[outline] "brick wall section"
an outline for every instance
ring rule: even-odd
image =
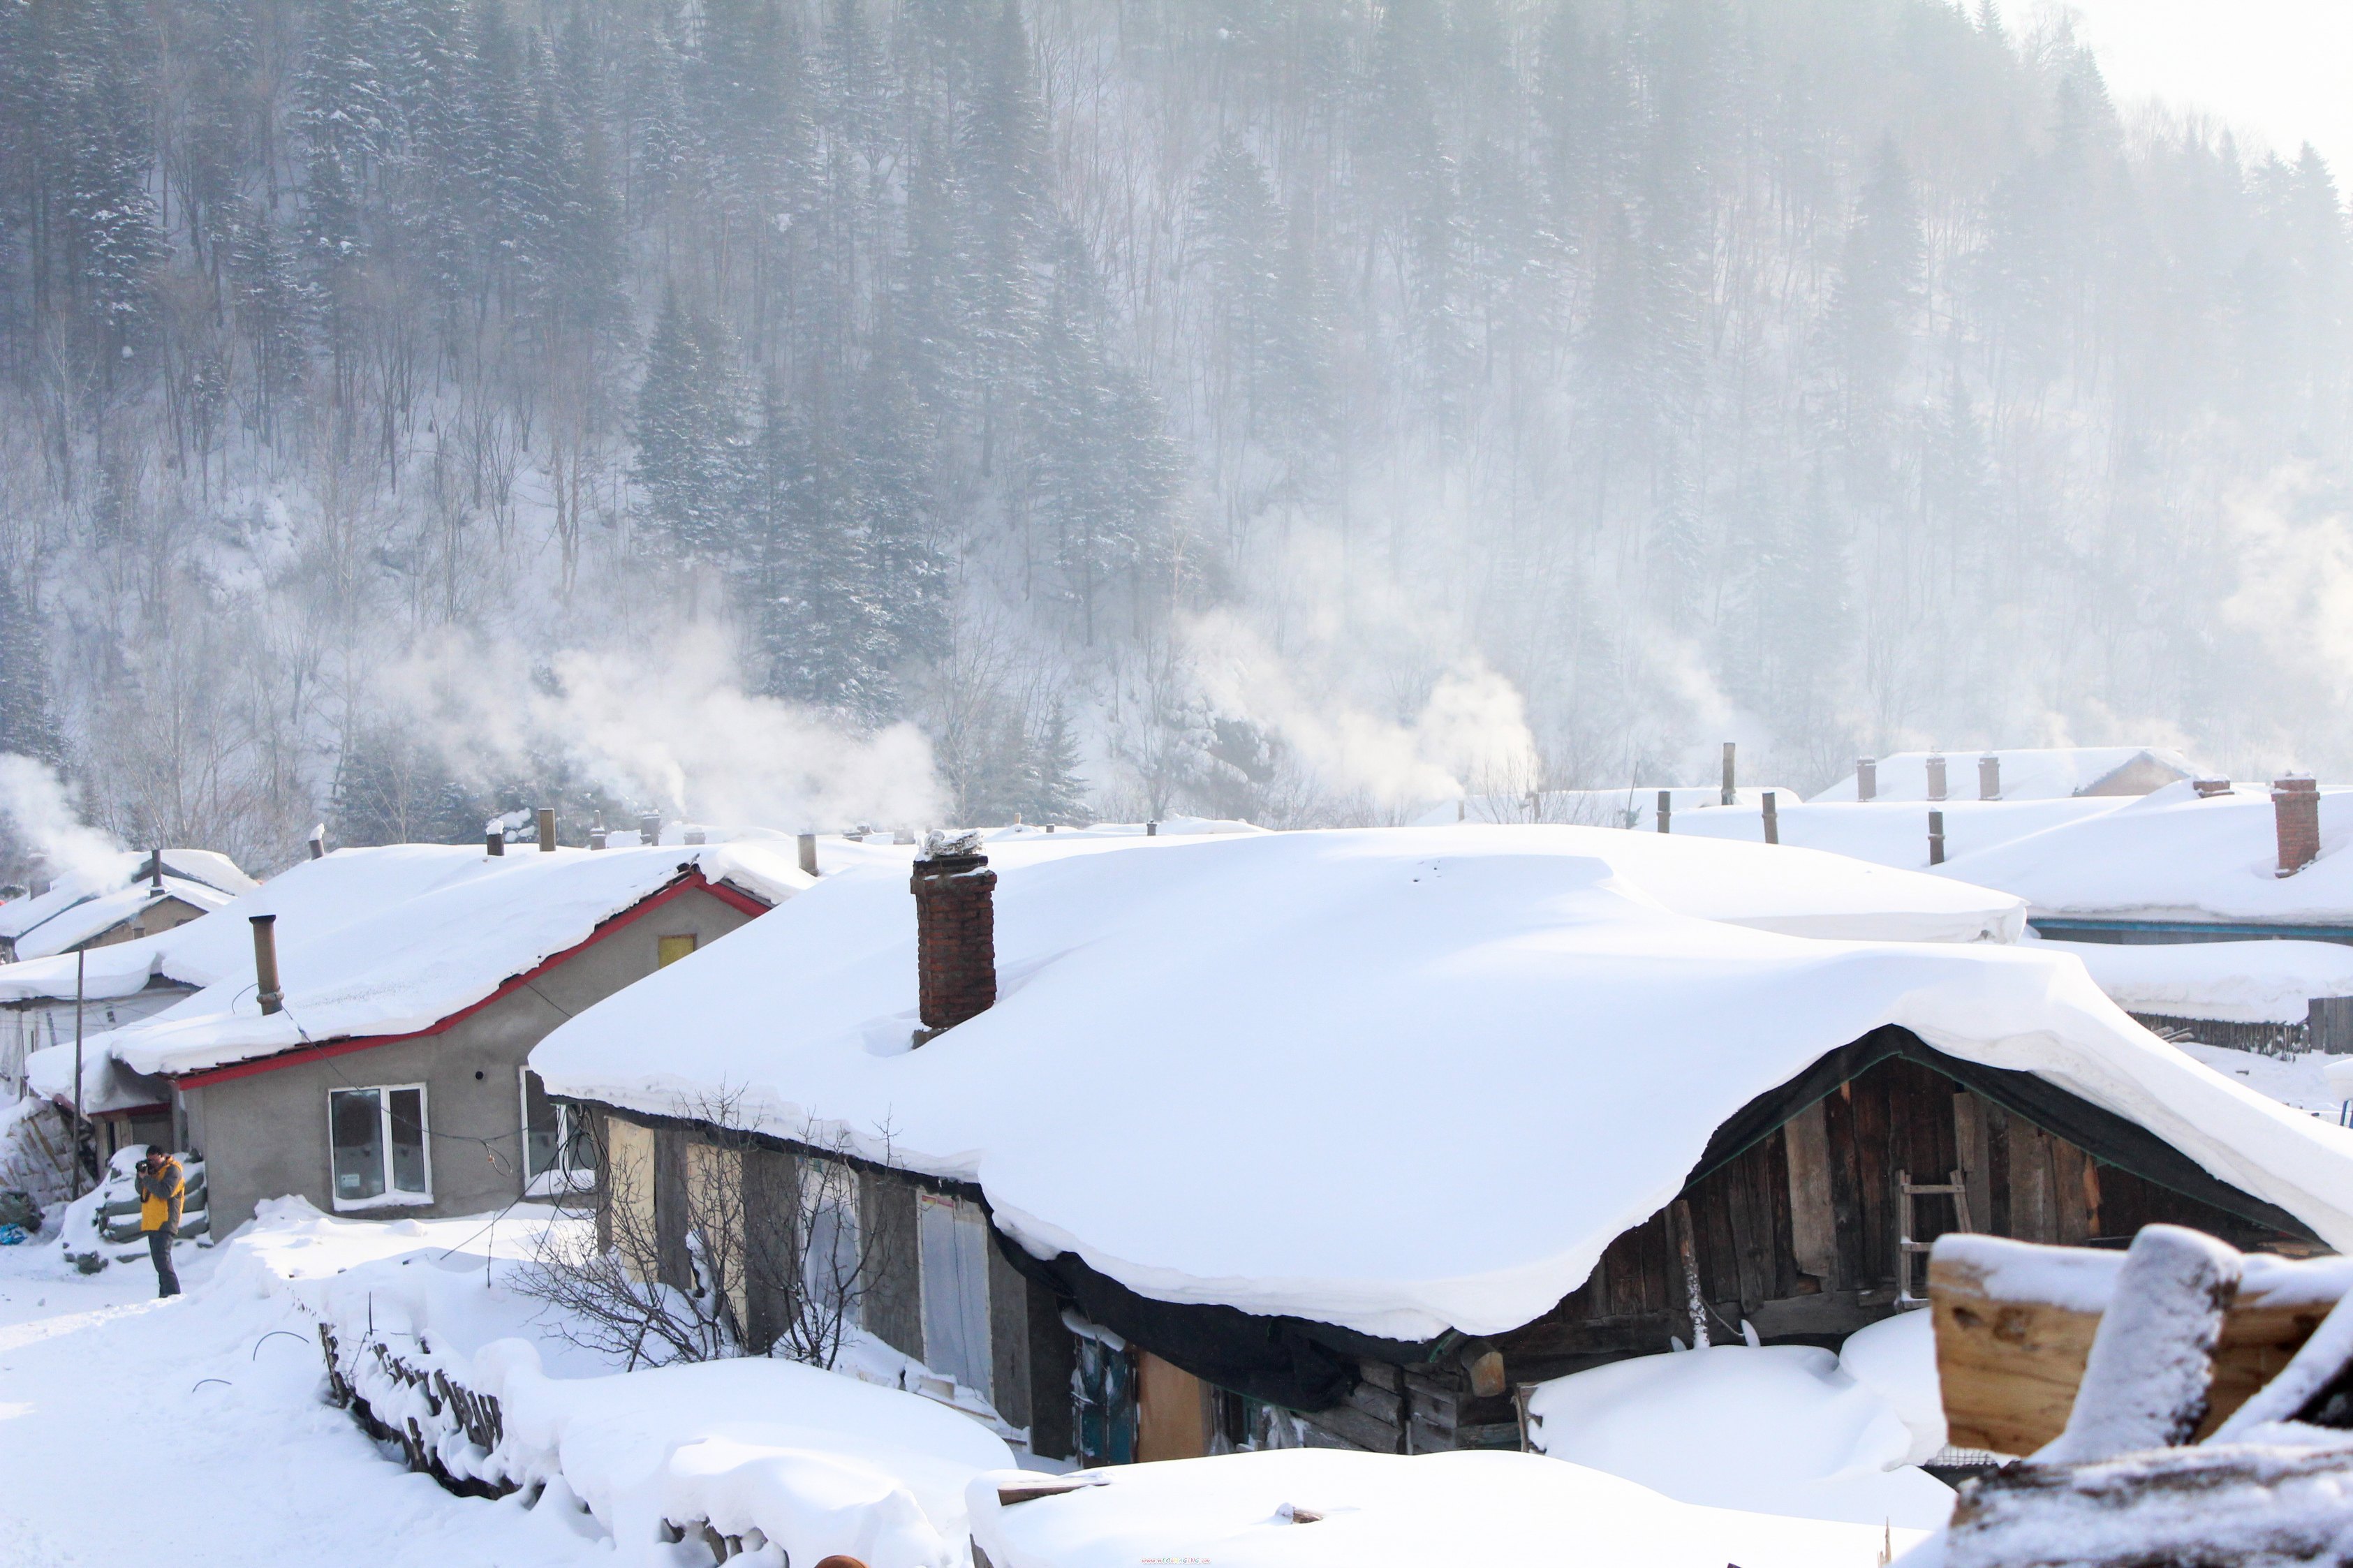
[[[997,879],[981,855],[916,860],[911,884],[917,903],[920,1016],[925,1028],[934,1031],[948,1028],[992,1006],[997,995],[993,919],[993,890]]]
[[[2275,780],[2273,789],[2276,822],[2278,876],[2292,875],[2317,858],[2319,851],[2318,797],[2316,779],[2292,776]]]

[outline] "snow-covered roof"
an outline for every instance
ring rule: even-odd
[[[2066,942],[2063,951],[2078,955],[2100,987],[2121,1006],[2137,1014],[2239,1023],[2305,1023],[2312,998],[2353,996],[2353,946],[2322,942],[2257,939],[2243,941],[2167,943]]]
[[[1780,844],[1825,850],[1891,867],[1924,870],[1929,869],[1929,811],[1941,813],[1947,858],[1998,846],[2031,834],[2119,808],[2128,801],[2113,796],[1986,802],[1802,802],[1784,794],[1777,801],[1777,829]],[[1742,804],[1674,815],[1670,830],[1677,835],[1763,842],[1762,805]]]
[[[2034,1073],[2154,1131],[2226,1181],[2289,1210],[2337,1246],[2353,1246],[2353,1137],[2221,1079],[2126,1018],[2077,963],[2042,945],[1838,941],[1940,923],[1939,880],[1804,850],[1588,828],[1497,826],[1343,831],[1135,844],[1108,852],[995,846],[999,1002],[918,1050],[913,900],[897,867],[847,869],[761,921],[560,1025],[532,1056],[554,1092],[652,1113],[689,1113],[723,1085],[750,1125],[979,1184],[1008,1234],[1041,1256],[1064,1250],[1146,1297],[1295,1315],[1399,1338],[1505,1331],[1536,1318],[1585,1279],[1608,1242],[1672,1199],[1717,1128],[1744,1105],[1881,1025],[1901,1026],[1957,1058]]]
[[[2197,766],[2175,752],[2160,748],[2115,746],[2010,749],[1936,753],[1924,751],[1896,752],[1875,760],[1875,799],[1925,802],[1928,797],[1927,762],[1932,755],[1945,756],[1947,796],[1973,800],[1978,796],[1978,762],[1986,754],[1999,757],[2000,797],[2005,800],[2052,799],[2096,794],[2137,795],[2166,782],[2198,777]],[[1818,801],[1855,801],[1858,797],[1856,774],[1851,773],[1811,798]]]
[[[259,885],[225,856],[206,850],[164,849],[163,891],[158,894],[150,877],[152,853],[125,851],[111,857],[100,867],[60,876],[46,892],[0,903],[0,939],[12,942],[18,958],[38,957],[64,952],[135,916],[162,896],[176,897],[200,909],[214,909]]]
[[[2320,858],[2289,877],[2277,876],[2277,819],[2268,788],[2246,785],[2204,799],[2186,782],[1983,851],[1955,852],[1941,869],[1950,876],[2026,898],[2035,916],[2288,924],[2353,925],[2353,790],[2325,787],[2319,792]]]
[[[797,870],[790,845],[745,844],[683,848],[518,850],[495,858],[470,847],[409,845],[343,851],[297,867],[233,905],[173,934],[199,939],[171,947],[157,939],[106,951],[111,954],[149,946],[148,963],[168,960],[204,975],[203,988],[163,1013],[98,1037],[97,1048],[138,1074],[186,1074],[332,1039],[406,1033],[426,1028],[488,997],[507,981],[591,937],[597,926],[693,870],[773,905],[813,884]],[[256,1001],[249,915],[273,912],[285,1005],[279,1014],[262,1015]],[[71,1073],[58,1048],[34,1054],[27,1071],[42,1092],[69,1091]],[[135,968],[108,977],[129,989]]]
[[[1670,796],[1671,830],[1681,830],[1684,824],[1723,808],[1720,784],[1703,786],[1629,785],[1624,788],[1535,791],[1517,794],[1471,795],[1436,804],[1415,818],[1412,826],[1433,826],[1459,824],[1546,824],[1633,828],[1643,831],[1655,831],[1657,798],[1662,792]],[[1735,790],[1734,812],[1745,807],[1753,824],[1761,809],[1762,796],[1770,790],[1784,807],[1800,798],[1788,788],[1742,786]]]

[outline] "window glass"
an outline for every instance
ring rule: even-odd
[[[803,1285],[810,1307],[820,1319],[830,1320],[847,1305],[846,1320],[855,1321],[860,1247],[854,1172],[834,1161],[812,1158],[801,1163],[800,1217],[809,1241],[802,1258]]]
[[[658,938],[658,968],[666,966],[696,952],[697,938],[693,933],[676,935],[664,935]]]
[[[586,1174],[593,1178],[596,1163],[595,1150],[587,1134],[587,1118],[575,1107],[558,1107],[564,1130],[560,1153],[562,1168],[567,1172]]]
[[[392,1177],[392,1187],[398,1192],[424,1194],[428,1191],[425,1146],[424,1091],[418,1087],[388,1090]]]
[[[988,1398],[991,1390],[987,1281],[987,1221],[976,1204],[925,1193],[920,1198],[918,1243],[920,1258],[925,1364]]]
[[[384,1191],[384,1168],[379,1091],[372,1089],[331,1090],[331,1129],[335,1199],[349,1202],[379,1196]]]

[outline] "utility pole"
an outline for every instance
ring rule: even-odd
[[[83,1024],[86,971],[86,949],[78,949],[73,1098],[73,1124],[69,1137],[69,1157],[72,1170],[71,1196],[77,1199],[82,1194],[82,1165],[80,1151],[83,1130]]]

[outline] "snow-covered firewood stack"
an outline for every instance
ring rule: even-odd
[[[1963,1489],[1945,1547],[1946,1568],[2126,1568],[2168,1563],[2235,1568],[2353,1561],[2353,1319],[2337,1259],[2302,1265],[2252,1259],[2200,1232],[2159,1225],[2142,1230],[2117,1268],[2107,1259],[1968,1236],[1941,1245],[1931,1279],[1948,1416],[1959,1429],[1999,1425],[1986,1411],[2033,1404],[2016,1390],[2047,1390],[2068,1376],[2070,1336],[2037,1306],[2064,1318],[2091,1307],[2098,1315],[2064,1428],[2032,1455]],[[2252,1266],[2279,1293],[2278,1270],[2295,1270],[2337,1292],[2336,1307],[2293,1317],[2301,1343],[2270,1381],[2221,1405],[2217,1367]]]

